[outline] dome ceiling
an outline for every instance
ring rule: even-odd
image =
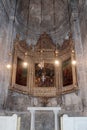
[[[25,33],[27,29],[30,37],[34,37],[38,38],[41,33],[45,32],[51,35],[54,42],[60,41],[58,39],[63,40],[68,32],[69,32],[69,22],[68,9],[67,0],[18,0],[17,7],[16,15],[17,23],[17,30],[20,32]]]

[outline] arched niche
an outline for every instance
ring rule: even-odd
[[[69,37],[69,39],[64,41],[63,45],[58,47],[58,56],[59,64],[58,66],[54,64],[55,58],[55,53],[56,47],[49,35],[45,33],[43,33],[38,40],[35,46],[28,46],[26,43],[26,41],[20,40],[16,40],[14,44],[13,66],[12,77],[12,84],[10,88],[10,89],[35,96],[42,97],[53,97],[63,94],[71,92],[76,91],[78,87],[77,88],[76,71],[76,66],[71,64],[72,60],[75,59],[75,52],[72,53],[72,41]],[[42,60],[44,61],[44,67],[42,68],[39,67],[39,65]],[[24,61],[27,61],[28,65],[27,68],[24,68],[23,65]],[[21,63],[21,67],[20,65]],[[22,75],[22,79],[21,77]],[[24,84],[23,82],[24,80]]]

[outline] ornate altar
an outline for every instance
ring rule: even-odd
[[[73,52],[72,54],[72,41],[70,38],[63,43],[63,45],[58,47],[58,57],[57,57],[60,63],[57,65],[54,64],[55,59],[55,55],[56,47],[49,35],[45,33],[43,33],[40,37],[35,46],[28,46],[26,43],[26,41],[20,40],[19,39],[15,40],[14,47],[13,64],[12,83],[10,90],[11,89],[17,91],[35,96],[44,97],[54,97],[59,95],[62,94],[74,91],[77,89],[76,70],[76,66],[72,66],[71,62],[75,56]],[[27,67],[23,67],[23,63],[25,60],[28,64]]]

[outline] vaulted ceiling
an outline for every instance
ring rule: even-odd
[[[18,0],[17,4],[16,15],[16,27],[19,32],[24,35],[26,32],[26,30],[28,30],[28,34],[29,38],[34,38],[38,39],[39,35],[43,33],[44,32],[48,33],[51,36],[55,43],[60,42],[64,39],[69,31],[69,18],[68,5],[67,0]]]

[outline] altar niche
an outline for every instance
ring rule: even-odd
[[[77,88],[76,67],[76,66],[71,64],[71,62],[74,58],[75,60],[75,53],[72,53],[72,45],[70,41],[70,39],[66,41],[63,44],[58,50],[58,57],[59,63],[58,67],[55,63],[55,53],[56,47],[49,35],[45,33],[43,33],[38,40],[35,46],[34,45],[34,49],[26,43],[27,42],[22,40],[16,41],[15,40],[14,49],[13,61],[12,80],[12,85],[10,88],[10,89],[15,90],[19,92],[19,91],[23,93],[30,94],[34,96],[41,97],[53,97],[58,96],[61,94],[69,93],[77,90],[78,86]],[[25,61],[27,61],[28,64],[27,68],[23,68],[21,64]],[[44,61],[44,65],[40,67],[39,64],[40,66],[41,61]],[[27,57],[25,57],[25,54],[27,54]]]
[[[35,66],[35,86],[38,87],[54,87],[55,73],[55,69],[54,64],[50,63],[44,63],[44,67],[42,68],[41,69],[38,65],[40,64],[38,63],[36,63]]]

